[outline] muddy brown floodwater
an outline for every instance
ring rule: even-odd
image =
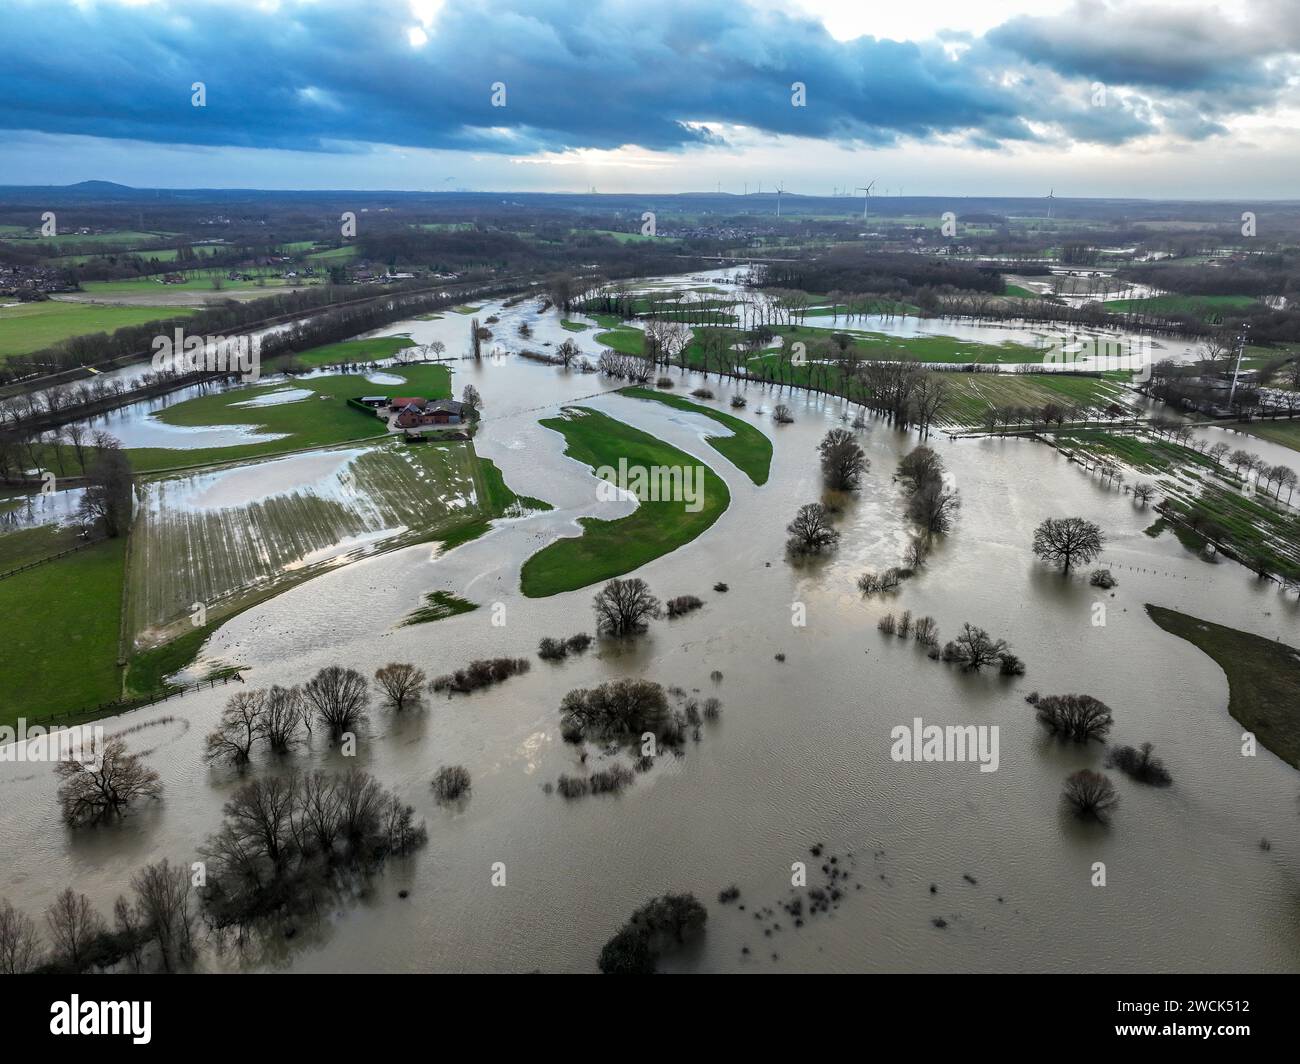
[[[917,439],[872,420],[861,438],[873,468],[841,519],[842,546],[827,560],[794,566],[783,556],[784,527],[800,504],[820,498],[816,443],[846,412],[842,401],[785,391],[795,423],[772,423],[773,392],[749,384],[744,417],[776,441],[771,479],[759,489],[704,442],[717,423],[663,406],[605,393],[582,401],[698,456],[729,484],[731,508],[699,539],[637,571],[661,598],[697,593],[707,605],[624,648],[602,645],[556,666],[535,659],[538,638],[592,629],[591,588],[536,601],[519,594],[519,565],[550,540],[577,533],[577,515],[613,516],[586,468],[563,456],[563,440],[536,423],[576,397],[609,391],[606,380],[511,358],[454,363],[456,392],[470,382],[485,396],[478,451],[498,463],[512,489],[553,502],[555,511],[497,522],[489,534],[445,554],[424,545],[369,559],[312,580],[229,621],[205,647],[205,660],[245,663],[250,685],[301,682],[326,663],[372,671],[386,662],[412,660],[434,675],[488,655],[530,655],[533,671],[473,696],[439,699],[400,719],[376,706],[355,760],[414,805],[430,830],[427,847],[387,867],[368,893],[292,939],[271,935],[246,952],[206,953],[205,967],[337,971],[592,971],[601,945],[639,904],[662,891],[694,891],[711,909],[703,941],[663,966],[693,970],[1300,971],[1300,827],[1296,772],[1267,751],[1241,756],[1241,727],[1228,716],[1226,678],[1207,656],[1149,621],[1142,604],[1153,602],[1295,644],[1298,607],[1236,565],[1203,563],[1171,538],[1144,535],[1154,516],[1042,445],[1020,440],[933,440],[963,494],[961,518],[922,573],[891,597],[863,600],[854,586],[860,572],[899,564],[909,531],[892,469]],[[202,765],[201,744],[230,691],[219,688],[106,722],[110,732],[171,715],[129,739],[163,775],[164,799],[109,830],[71,833],[58,822],[49,766],[0,764],[0,893],[35,915],[70,883],[107,911],[135,868],[153,859],[192,860],[240,776]],[[581,768],[559,735],[557,706],[567,690],[633,674],[720,697],[723,717],[679,758],[665,757],[623,794],[566,801],[542,785]],[[1059,807],[1066,774],[1102,763],[1101,749],[1057,745],[1042,732],[1026,693],[1091,693],[1113,707],[1116,743],[1154,742],[1176,780],[1170,789],[1148,789],[1112,772],[1122,801],[1108,829],[1076,823]],[[1009,640],[1029,668],[1023,678],[963,674],[876,630],[881,613],[933,614],[946,641],[967,620]],[[1028,550],[1034,526],[1045,517],[1073,514],[1099,522],[1119,585],[1112,596],[1043,568]],[[927,723],[999,726],[1000,768],[986,774],[972,764],[893,762],[889,731],[918,717]],[[812,884],[830,854],[850,873],[839,907],[803,921],[753,912],[789,897],[792,862],[809,861]],[[477,611],[415,628],[396,624],[436,588],[479,602]],[[472,799],[459,811],[436,806],[429,784],[439,765],[461,763],[473,773]],[[501,336],[532,320],[535,346],[570,336],[528,304],[501,311]],[[458,338],[469,322],[451,316],[382,330]],[[299,766],[345,763],[321,744],[297,756]],[[716,903],[717,891],[735,883],[746,911]],[[1091,886],[1094,862],[1105,863],[1107,886]],[[712,382],[719,410],[736,388]],[[505,863],[506,885],[491,886],[493,863]],[[1093,625],[1095,602],[1105,603],[1105,625]]]

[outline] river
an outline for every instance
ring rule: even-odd
[[[707,605],[627,646],[602,645],[556,666],[535,659],[540,637],[592,630],[591,588],[536,601],[519,595],[519,565],[585,515],[611,516],[586,468],[563,456],[563,439],[536,423],[566,402],[611,388],[604,379],[510,357],[453,364],[456,391],[472,383],[485,398],[476,448],[499,465],[512,489],[553,502],[556,510],[497,523],[491,532],[444,555],[427,544],[368,559],[318,577],[229,621],[205,647],[204,660],[242,662],[250,685],[301,682],[333,662],[371,673],[387,661],[415,661],[432,676],[488,655],[531,655],[531,673],[399,718],[375,706],[355,760],[414,805],[430,830],[427,847],[386,867],[369,893],[293,937],[269,933],[244,952],[204,953],[204,968],[316,971],[592,971],[601,945],[640,903],[661,892],[692,890],[711,910],[703,942],[662,966],[694,971],[1300,971],[1300,886],[1295,771],[1266,751],[1245,759],[1222,672],[1206,655],[1151,623],[1141,607],[1149,601],[1295,644],[1298,607],[1233,563],[1206,564],[1169,536],[1145,536],[1154,516],[1044,446],[1020,439],[935,440],[965,500],[957,526],[921,574],[888,599],[863,600],[853,584],[861,571],[899,564],[908,532],[893,466],[917,440],[873,420],[861,438],[873,468],[841,518],[842,546],[827,560],[794,566],[783,555],[784,527],[800,504],[820,498],[816,443],[846,415],[842,400],[745,385],[745,417],[776,440],[770,481],[758,489],[702,440],[719,426],[700,416],[607,393],[582,401],[692,452],[728,482],[732,505],[702,537],[637,571],[661,598],[697,593]],[[151,859],[193,860],[240,776],[201,764],[202,744],[231,689],[218,688],[104,722],[109,733],[156,720],[127,740],[162,774],[164,800],[103,831],[69,832],[58,820],[50,766],[0,764],[0,894],[35,915],[70,883],[107,912],[135,869]],[[623,794],[568,801],[541,788],[579,765],[559,734],[558,704],[565,691],[635,674],[722,698],[722,718],[678,759],[666,757]],[[1059,746],[1042,731],[1025,694],[1092,693],[1113,707],[1117,743],[1154,742],[1176,780],[1169,790],[1144,788],[1112,772],[1122,800],[1109,829],[1077,823],[1058,804],[1065,775],[1101,763],[1100,749]],[[1023,678],[963,674],[876,630],[880,614],[901,608],[935,616],[945,641],[967,620],[1007,639],[1029,667]],[[1040,566],[1028,550],[1033,528],[1043,517],[1082,514],[1102,525],[1119,585],[1112,597]],[[973,764],[893,762],[890,730],[919,716],[927,723],[999,726],[999,771],[981,774]],[[803,924],[754,912],[789,897],[791,871],[820,843],[851,873],[840,906]],[[530,320],[536,345],[572,336],[595,354],[591,333],[569,334],[531,302],[495,312],[501,337]],[[481,605],[477,611],[418,627],[395,627],[433,589],[449,590]],[[464,764],[473,775],[473,795],[462,810],[436,806],[429,782],[440,764]],[[469,319],[451,314],[380,331],[460,342]],[[347,763],[318,742],[295,759],[300,767]],[[776,426],[768,413],[776,400],[792,407],[795,423]],[[745,910],[716,903],[717,892],[735,883]],[[735,389],[711,381],[720,410]],[[491,886],[493,863],[505,862],[506,885]],[[1107,886],[1092,886],[1094,862],[1105,863]],[[1105,626],[1093,625],[1096,601],[1106,604]],[[691,374],[674,391],[684,395],[701,381]]]

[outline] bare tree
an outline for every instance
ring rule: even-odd
[[[823,475],[827,488],[838,491],[855,491],[859,486],[863,474],[871,465],[850,430],[837,428],[829,430],[819,445]]]
[[[375,674],[375,679],[388,698],[390,704],[396,711],[400,712],[409,706],[418,707],[421,692],[427,680],[425,672],[412,664],[392,662],[378,669]]]
[[[1105,823],[1118,801],[1113,785],[1105,775],[1088,769],[1082,769],[1067,777],[1064,796],[1077,815],[1083,818],[1090,818]]]
[[[1100,555],[1104,544],[1104,537],[1098,525],[1078,517],[1048,518],[1039,525],[1034,534],[1033,550],[1036,555],[1046,561],[1063,564],[1063,573],[1068,573],[1074,563],[1087,564]]]
[[[908,502],[908,516],[929,536],[946,533],[951,530],[957,513],[961,507],[960,493],[941,479],[929,479],[913,492]]]
[[[360,673],[336,665],[321,669],[304,687],[305,697],[334,738],[351,731],[365,718],[369,698],[367,681]]]
[[[978,671],[982,668],[997,663],[1002,655],[1008,651],[1005,640],[993,639],[986,630],[966,622],[954,642],[957,653],[956,660],[960,661],[964,669]]]
[[[482,404],[482,399],[481,395],[473,385],[466,385],[462,394],[462,402],[465,407],[469,408],[473,417],[478,417]]]
[[[556,354],[565,368],[569,368],[573,362],[581,356],[581,350],[578,344],[571,338],[566,338],[556,349]]]
[[[835,548],[841,534],[830,525],[830,511],[822,503],[810,503],[800,507],[795,517],[786,528],[790,536],[786,547],[794,554],[820,553],[824,550]]]
[[[40,943],[35,924],[29,916],[13,907],[7,898],[0,900],[0,974],[14,975],[27,973],[37,966],[41,953]]]
[[[320,853],[328,854],[333,850],[340,828],[341,800],[334,776],[319,771],[303,778],[297,820],[304,835],[303,841],[309,843],[311,848]]]
[[[1114,721],[1109,707],[1099,700],[1089,695],[1068,694],[1042,697],[1035,702],[1038,719],[1052,732],[1079,743],[1085,743],[1091,740],[1103,741]]]
[[[116,537],[125,532],[131,521],[133,500],[133,480],[130,462],[119,446],[100,449],[87,475],[87,481],[80,505],[81,517],[91,523],[102,521],[107,536]]]
[[[174,963],[185,963],[192,955],[193,915],[191,911],[191,882],[188,870],[184,866],[173,867],[165,857],[161,862],[147,865],[132,876],[131,883],[137,897],[137,908],[142,932],[157,941],[164,969],[171,972]]]
[[[237,765],[246,764],[250,758],[252,747],[263,731],[266,694],[261,689],[237,692],[227,702],[216,729],[207,736],[204,760],[210,763],[221,761]]]
[[[658,618],[661,614],[661,605],[659,599],[653,595],[645,581],[639,578],[612,579],[595,596],[593,602],[596,614],[598,631],[608,636],[625,636],[644,632],[650,619]]]
[[[282,865],[292,838],[290,827],[291,816],[299,796],[298,776],[292,773],[282,776],[275,776],[254,780],[239,789],[224,806],[226,825],[232,833],[250,852],[265,858],[274,868]]]
[[[300,728],[311,725],[303,692],[300,686],[284,687],[274,684],[266,693],[265,706],[260,718],[259,733],[276,754],[285,754],[298,741]]]
[[[1154,486],[1148,483],[1141,483],[1133,487],[1133,495],[1134,499],[1143,505],[1147,505],[1154,496],[1155,492]]]
[[[75,421],[64,427],[64,436],[73,449],[79,466],[84,475],[86,471],[86,460],[87,430],[84,423]]]
[[[91,904],[88,897],[68,887],[60,893],[45,915],[46,922],[56,960],[79,972],[86,964],[92,945],[106,929],[104,920]]]
[[[129,754],[123,739],[114,737],[92,747],[94,759],[85,763],[71,760],[58,762],[54,770],[63,782],[57,792],[64,820],[71,825],[97,823],[121,814],[131,802],[139,798],[158,798],[162,789],[158,773],[147,767],[139,755]]]

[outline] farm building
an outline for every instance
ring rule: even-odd
[[[471,411],[463,404],[454,400],[445,399],[436,401],[409,400],[400,409],[394,423],[399,427],[405,429],[421,427],[445,425],[459,425],[473,417]],[[396,407],[398,401],[394,400],[392,404]]]

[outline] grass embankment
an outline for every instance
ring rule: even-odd
[[[1163,607],[1146,604],[1148,615],[1163,629],[1192,643],[1214,660],[1225,673],[1229,686],[1229,714],[1254,734],[1264,746],[1293,767],[1300,768],[1300,651],[1288,645],[1203,620]]]
[[[48,300],[0,308],[0,359],[39,350],[75,336],[113,332],[122,327],[186,317],[194,313],[194,308],[126,305]]]
[[[120,609],[124,577],[126,540],[120,538],[102,542],[67,557],[0,581],[0,710],[0,724],[12,724],[20,716],[30,718],[117,700],[120,689],[120,671],[117,665]]]
[[[626,459],[628,467],[702,468],[701,507],[695,513],[687,509],[687,501],[639,501],[634,513],[618,519],[579,518],[584,534],[550,544],[525,562],[521,574],[522,591],[527,597],[545,597],[623,575],[693,540],[711,526],[730,503],[728,487],[713,471],[685,453],[645,433],[591,409],[578,407],[566,408],[564,417],[544,419],[539,423],[565,436],[565,454],[596,469],[605,465],[618,469],[620,458]]]
[[[588,330],[591,326],[587,324],[566,319],[562,319],[560,323],[561,327],[567,331],[580,333]]]
[[[771,440],[754,426],[732,415],[671,395],[640,387],[630,387],[619,390],[621,394],[640,399],[659,402],[677,409],[706,416],[732,430],[731,436],[706,436],[706,442],[748,476],[755,485],[764,485],[769,477],[773,449]]]
[[[314,348],[294,356],[294,361],[311,367],[374,362],[392,358],[402,350],[416,345],[409,336],[388,336],[341,342]]]

